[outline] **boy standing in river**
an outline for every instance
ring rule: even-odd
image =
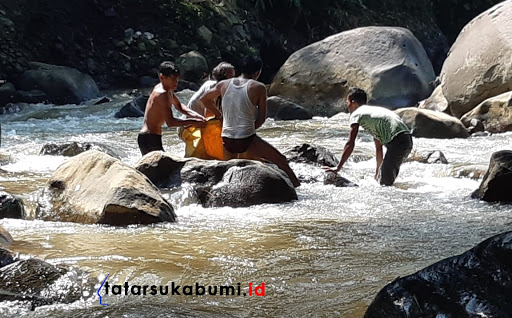
[[[409,154],[413,146],[412,137],[409,129],[396,113],[383,107],[365,105],[367,101],[367,96],[365,92],[358,88],[351,88],[346,99],[348,109],[350,113],[350,126],[349,139],[346,143],[339,163],[336,168],[323,167],[325,171],[330,171],[336,173],[340,171],[343,165],[350,156],[354,148],[356,138],[360,125],[369,133],[373,136],[376,149],[376,156],[377,164],[375,178],[381,185],[388,186],[393,184],[399,172],[399,169],[403,161]],[[385,145],[387,150],[386,155],[383,160],[382,145]]]
[[[138,145],[143,156],[152,151],[163,151],[162,140],[162,126],[165,122],[168,127],[175,126],[184,126],[193,125],[199,127],[204,127],[205,123],[205,118],[201,115],[191,110],[181,103],[174,93],[178,84],[180,72],[177,66],[171,62],[165,61],[160,64],[159,71],[159,75],[160,83],[155,86],[147,102],[145,112],[143,125],[138,136]],[[174,118],[172,111],[172,104],[179,111],[189,117],[185,120]]]

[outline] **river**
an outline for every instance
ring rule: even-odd
[[[7,219],[0,221],[16,240],[11,249],[20,253],[22,258],[36,257],[51,263],[85,271],[83,299],[74,303],[41,307],[32,312],[15,302],[0,303],[0,317],[361,317],[377,292],[396,277],[410,274],[441,259],[461,253],[489,237],[511,229],[512,206],[480,202],[467,197],[478,187],[480,180],[452,177],[452,169],[462,165],[487,165],[493,152],[511,148],[511,133],[465,139],[439,140],[414,138],[414,151],[441,150],[449,161],[449,165],[406,162],[394,187],[380,187],[372,178],[375,164],[373,140],[363,131],[358,138],[354,157],[340,173],[360,187],[340,188],[319,183],[303,184],[297,191],[300,200],[284,204],[265,204],[244,208],[203,208],[190,201],[185,191],[166,196],[175,208],[179,222],[121,228],[109,226]],[[113,115],[131,97],[118,92],[109,103],[93,106],[60,106],[38,105],[2,117],[1,168],[9,173],[0,173],[0,188],[23,198],[28,210],[32,211],[48,177],[68,158],[59,156],[38,156],[39,149],[47,142],[92,141],[108,144],[127,153],[122,161],[132,166],[140,159],[136,139],[142,118],[115,119]],[[324,146],[339,156],[348,134],[347,114],[338,119],[316,118],[306,121],[267,121],[259,131],[260,135],[281,150],[304,143]],[[172,282],[183,285],[241,285],[242,292],[248,293],[250,281],[255,286],[265,283],[265,296],[174,296],[152,295],[104,296],[102,307],[96,292],[108,273],[110,284],[166,285]],[[164,147],[170,153],[182,156],[185,146],[177,137],[175,128],[164,131]],[[321,175],[322,169],[304,164],[291,163],[298,176]]]

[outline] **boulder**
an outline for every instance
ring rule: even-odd
[[[38,90],[43,91],[47,96],[50,103],[61,105],[64,104],[77,104],[93,98],[99,97],[99,90],[93,79],[87,74],[82,73],[76,69],[62,66],[58,66],[41,63],[34,62],[30,63],[31,69],[22,73],[16,87],[24,91]]]
[[[203,76],[209,72],[208,64],[206,58],[200,53],[196,51],[191,51],[180,55],[176,62],[181,72],[181,77],[186,81],[194,82],[198,82]]]
[[[411,130],[414,137],[435,138],[443,139],[454,138],[466,138],[470,135],[460,120],[447,114],[426,109],[410,108],[404,108],[395,111]]]
[[[16,254],[11,251],[8,249],[1,246],[0,247],[0,268],[13,263],[17,260]],[[2,244],[1,242],[0,245]]]
[[[398,278],[380,290],[366,311],[364,318],[441,317],[512,317],[512,306],[509,299],[512,291],[512,232],[507,232],[495,236],[488,239],[462,254],[442,260],[411,275]]]
[[[75,273],[64,268],[55,266],[41,260],[31,258],[26,260],[18,260],[10,264],[0,268],[0,302],[7,301],[26,301],[30,302],[32,308],[55,303],[70,303],[79,300],[82,295],[82,290],[83,286],[81,286],[82,278]]]
[[[489,167],[480,185],[479,189],[473,192],[472,197],[489,202],[512,202],[512,193],[511,189],[512,181],[512,151],[506,150],[493,153],[491,157]]]
[[[0,107],[4,106],[8,103],[13,102],[16,93],[16,89],[14,85],[10,82],[6,82],[6,83],[0,85]]]
[[[406,161],[416,161],[421,163],[436,164],[448,164],[448,162],[443,152],[439,151],[440,150],[437,150],[433,151],[414,151],[407,157]]]
[[[512,131],[512,91],[487,99],[461,118],[462,123],[467,127],[476,127],[473,122],[477,123],[480,122],[483,126],[484,130],[493,133],[500,133],[510,131]]]
[[[83,143],[79,142],[70,142],[66,143],[45,143],[39,152],[39,155],[48,155],[63,156],[72,157],[89,150],[96,150],[101,151],[115,158],[119,159],[128,157],[124,151],[116,149],[116,148],[102,143],[90,142]]]
[[[508,91],[512,91],[512,40],[512,1],[503,1],[474,18],[463,28],[450,50],[449,54],[443,65],[441,73],[441,84],[444,95],[447,99],[451,114],[459,118],[485,100]]]
[[[144,175],[111,156],[95,150],[90,150],[71,158],[57,169],[48,181],[38,204],[37,217],[46,220],[57,220],[66,222],[89,223],[96,223],[116,225],[146,224],[164,221],[175,221],[175,215],[172,207],[161,195],[159,191]]]
[[[285,152],[285,156],[287,157],[290,162],[297,162],[313,164],[322,166],[337,167],[338,161],[335,157],[330,151],[325,148],[321,146],[313,146],[309,144],[301,144],[303,145],[296,146],[289,150]]]
[[[464,165],[462,166],[457,166],[452,169],[451,174],[453,177],[460,178],[468,178],[477,180],[482,178],[485,174],[487,170],[487,167],[483,165]]]
[[[333,185],[337,187],[357,187],[358,185],[343,177],[338,174],[330,172],[327,172],[323,174],[323,184],[326,185]]]
[[[298,199],[294,188],[285,173],[273,165],[269,165],[256,161],[240,159],[226,161],[206,160],[191,158],[183,159],[174,157],[164,152],[151,152],[142,158],[136,165],[136,169],[143,173],[155,184],[161,188],[176,188],[186,183],[194,186],[196,198],[204,207],[215,206],[229,206],[233,207],[248,206],[257,204],[287,202]]]
[[[23,201],[18,197],[12,195],[6,192],[0,190],[0,219],[4,218],[23,219],[27,216],[26,215]]]
[[[346,111],[345,99],[349,88],[355,86],[363,89],[369,94],[369,103],[383,106],[393,109],[411,106],[431,95],[435,76],[432,66],[421,44],[408,29],[394,27],[380,27],[374,26],[358,28],[333,35],[301,49],[290,56],[275,76],[269,91],[269,95],[278,95],[305,107],[315,115],[331,116],[341,111]]]
[[[148,101],[149,97],[150,96],[140,95],[130,102],[125,105],[115,114],[115,118],[136,117],[144,117],[145,110],[147,101]]]
[[[304,120],[311,119],[313,116],[311,112],[303,107],[292,102],[277,96],[272,96],[267,99],[267,117],[273,118],[276,120]]]
[[[0,246],[8,246],[12,244],[13,243],[13,239],[12,237],[7,230],[5,230],[0,224]]]
[[[434,90],[430,97],[420,104],[418,108],[425,109],[433,110],[434,111],[448,113],[446,114],[451,115],[446,98],[444,97],[442,89],[442,86],[437,86]]]
[[[45,103],[49,99],[45,92],[44,92],[40,90],[30,90],[32,91],[17,90],[14,98],[14,102],[19,103],[19,102],[24,103],[36,104],[39,103]]]

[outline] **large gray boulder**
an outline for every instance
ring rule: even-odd
[[[437,86],[434,90],[430,97],[427,99],[421,104],[420,104],[418,108],[425,109],[427,109],[440,112],[444,112],[448,114],[450,114],[450,112],[446,98],[445,98],[442,90],[442,86]]]
[[[304,120],[311,119],[313,116],[311,112],[303,107],[283,98],[276,96],[272,96],[267,99],[267,117],[273,118],[276,120]]]
[[[186,183],[194,186],[196,198],[203,206],[229,206],[236,207],[267,203],[289,202],[298,198],[294,188],[285,173],[273,165],[269,165],[256,161],[240,159],[227,161],[203,160],[192,158],[183,159],[174,157],[164,152],[151,152],[145,156],[137,163],[135,168],[147,176],[157,186],[163,188],[176,188]]]
[[[206,58],[200,53],[196,51],[190,51],[179,56],[176,62],[181,72],[181,76],[184,80],[194,82],[198,82],[203,76],[209,72],[208,64]]]
[[[512,92],[508,92],[497,96],[487,99],[472,110],[464,115],[461,119],[462,123],[467,127],[471,127],[472,121],[482,122],[484,130],[493,133],[500,133],[508,131],[512,131]]]
[[[506,150],[494,152],[491,157],[489,167],[478,189],[474,192],[471,197],[490,202],[512,202],[512,151]]]
[[[440,317],[512,317],[512,306],[510,299],[512,292],[512,232],[506,232],[487,239],[473,248],[460,255],[442,260],[411,275],[398,278],[384,287],[376,296],[365,313],[364,318]]]
[[[278,95],[305,107],[315,115],[324,115],[331,116],[346,109],[345,98],[349,88],[355,86],[362,88],[369,94],[370,103],[385,106],[392,109],[411,106],[428,97],[432,93],[435,76],[432,66],[421,44],[408,29],[395,27],[362,27],[333,35],[299,50],[291,55],[275,76],[269,91],[269,95]]]
[[[55,220],[82,223],[96,223],[116,225],[145,224],[175,220],[175,215],[172,207],[161,195],[159,191],[144,175],[111,156],[95,150],[90,150],[71,158],[57,169],[50,178],[39,202],[38,217],[47,220]]]
[[[50,103],[61,105],[64,104],[79,104],[90,99],[96,98],[100,96],[98,87],[92,78],[87,74],[82,73],[75,69],[67,67],[51,65],[42,63],[32,62],[30,65],[31,69],[25,71],[21,75],[16,86],[18,89],[28,91],[39,90],[45,93]]]
[[[460,121],[460,120],[447,114],[426,109],[410,108],[404,108],[395,111],[411,130],[414,137],[435,138],[443,139],[456,138],[465,138],[469,137],[469,134],[464,126]]]
[[[448,56],[443,65],[441,73],[441,86],[451,112],[455,116],[459,118],[485,100],[496,95],[512,90],[512,1],[508,0],[500,3],[482,13],[471,21],[465,26],[452,46]]]

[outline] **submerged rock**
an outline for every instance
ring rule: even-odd
[[[48,143],[44,145],[39,152],[39,155],[57,155],[70,157],[75,156],[86,151],[91,150],[96,150],[101,151],[117,159],[126,158],[127,154],[120,150],[116,149],[113,147],[102,143],[88,142],[83,143],[81,142],[71,142],[67,143]]]
[[[297,162],[313,164],[332,167],[336,167],[338,162],[335,157],[330,151],[325,148],[321,146],[315,146],[308,144],[301,144],[303,145],[296,146],[289,150],[285,152],[286,157],[292,162]]]
[[[174,221],[176,217],[172,207],[161,195],[159,191],[144,175],[114,158],[98,151],[91,150],[70,159],[59,167],[50,178],[39,201],[38,217],[47,220],[57,220],[66,222],[87,223],[96,223],[116,225],[145,224],[166,221]]]
[[[512,317],[512,305],[509,300],[512,292],[512,232],[506,232],[488,239],[463,254],[445,259],[406,277],[398,278],[383,288],[376,296],[368,308],[364,316],[366,318],[441,317]]]
[[[294,188],[285,173],[273,165],[266,164],[256,161],[240,159],[224,161],[176,158],[164,152],[152,152],[143,157],[136,165],[136,169],[142,172],[155,184],[161,188],[174,188],[186,183],[193,185],[197,200],[204,206],[229,206],[236,207],[267,203],[289,202],[298,198]]]
[[[6,192],[0,190],[0,219],[5,218],[24,219],[26,216],[24,205],[22,199]]]
[[[18,301],[29,302],[33,308],[39,306],[47,305],[55,303],[69,303],[81,299],[81,278],[75,273],[64,268],[58,267],[37,259],[30,259],[26,260],[18,260],[10,264],[0,268],[0,301]]]

